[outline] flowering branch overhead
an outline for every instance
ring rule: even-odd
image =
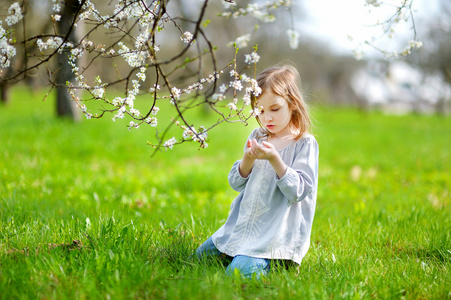
[[[33,73],[45,72],[52,88],[62,86],[57,79],[66,67],[74,77],[64,84],[72,99],[87,119],[109,116],[114,121],[125,120],[130,131],[147,125],[156,133],[149,144],[156,149],[170,149],[174,146],[188,141],[198,143],[201,148],[206,148],[210,131],[219,124],[226,122],[246,122],[258,114],[258,110],[252,110],[250,104],[251,94],[258,95],[261,91],[255,80],[256,66],[261,58],[256,45],[252,52],[246,50],[260,24],[276,22],[275,12],[286,9],[292,18],[292,0],[274,0],[263,3],[258,2],[243,5],[231,0],[223,0],[218,8],[217,1],[206,0],[190,2],[190,9],[196,13],[183,12],[184,7],[172,5],[173,1],[141,0],[112,0],[107,2],[90,0],[50,0],[47,18],[51,25],[48,31],[25,35],[25,22],[27,10],[23,9],[28,1],[24,0],[21,6],[17,1],[7,8],[8,15],[0,23],[0,70],[8,68],[14,72],[2,72],[0,79],[11,82],[19,81]],[[240,31],[227,41],[217,38],[210,28],[221,22],[223,27],[231,26],[239,19],[245,19],[251,31]],[[203,106],[209,107],[218,117],[213,124],[194,125],[187,112]],[[298,48],[300,35],[294,30],[293,22],[287,32],[291,48]],[[65,55],[65,66],[56,68],[52,62],[59,55]],[[13,62],[19,59],[22,53],[26,63],[21,66]],[[17,29],[19,25],[23,27],[23,37]],[[63,13],[68,9],[72,12],[69,16]],[[78,32],[78,37],[74,39],[73,32]],[[65,24],[65,32],[56,28],[63,28]]]

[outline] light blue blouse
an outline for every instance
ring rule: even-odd
[[[280,180],[268,160],[256,160],[252,170],[247,178],[242,177],[239,172],[239,166],[241,159],[235,162],[229,174],[229,182],[231,187],[240,193],[232,202],[229,215],[224,225],[212,235],[212,240],[218,250],[230,256],[244,255],[258,258],[291,260],[300,264],[310,245],[310,238],[316,203],[318,178],[318,157],[319,151],[316,139],[311,134],[306,134],[300,139],[277,151],[288,168],[284,176]],[[255,138],[260,142],[266,138],[260,138],[262,129],[256,129],[250,134],[249,139]]]

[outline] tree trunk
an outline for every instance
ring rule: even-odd
[[[1,80],[0,85],[0,99],[1,103],[6,104],[8,104],[10,99],[10,84],[5,81]]]
[[[4,104],[8,104],[10,100],[10,91],[11,85],[9,82],[2,79],[0,79],[0,102]],[[9,78],[11,75],[12,77],[12,67],[10,66],[6,71],[4,75],[4,78]]]
[[[73,101],[67,90],[67,82],[74,82],[75,77],[71,70],[72,68],[67,62],[67,51],[64,51],[57,55],[57,64],[58,68],[57,79],[57,94],[56,107],[57,115],[61,117],[66,117],[76,121],[80,120],[80,111],[76,106],[76,102]],[[61,13],[61,21],[58,22],[58,28],[59,32],[62,36],[66,36],[70,30],[68,41],[73,43],[77,43],[77,36],[76,27],[72,27],[73,22],[79,5],[80,5],[78,0],[66,0]]]

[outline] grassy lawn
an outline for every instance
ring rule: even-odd
[[[451,299],[451,119],[433,116],[388,116],[376,113],[365,114],[349,109],[314,107],[312,113],[316,120],[314,132],[320,145],[320,173],[317,209],[313,227],[311,247],[299,269],[274,268],[268,277],[260,281],[225,276],[224,267],[219,261],[196,262],[188,259],[191,253],[225,221],[231,201],[237,194],[228,186],[227,175],[233,162],[241,157],[245,140],[255,125],[228,124],[212,130],[208,149],[199,150],[195,144],[184,144],[150,158],[153,149],[145,144],[153,135],[152,127],[146,126],[129,131],[125,121],[113,123],[109,116],[76,124],[55,118],[52,99],[45,101],[23,88],[15,90],[10,105],[0,107],[0,299],[130,298],[185,299],[301,299],[318,298],[322,299],[401,298]],[[205,123],[214,121],[216,117],[200,112],[191,116]]]

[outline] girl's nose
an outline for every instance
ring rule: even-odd
[[[265,120],[268,121],[272,120],[272,118],[271,114],[267,113],[265,115]]]

